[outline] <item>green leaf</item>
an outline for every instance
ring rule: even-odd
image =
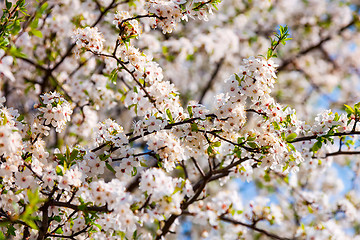
[[[235,151],[236,156],[239,158],[241,158],[242,151],[239,149]]]
[[[66,154],[66,159],[69,160],[70,158],[70,149],[68,145],[66,145],[66,151],[65,156]]]
[[[49,4],[46,2],[42,5],[41,6],[39,10],[41,14],[42,13],[45,11]]]
[[[289,176],[288,175],[283,178],[284,182],[288,184],[289,182]]]
[[[9,11],[11,9],[12,5],[12,3],[7,0],[6,1],[6,7]]]
[[[253,136],[249,135],[246,140],[249,141],[253,141],[257,138],[256,137],[254,134]]]
[[[118,74],[117,76],[118,70],[116,67],[111,73],[109,78],[112,83],[116,85],[117,81],[117,78]],[[135,92],[135,89],[134,90]]]
[[[195,123],[191,123],[191,131],[196,132],[198,132],[198,125]]]
[[[207,149],[207,154],[211,156],[212,154],[213,156],[215,152],[214,151],[212,147],[210,145]]]
[[[24,115],[20,115],[16,120],[20,122],[24,120]]]
[[[247,142],[247,143],[251,148],[256,149],[258,148],[258,145],[254,142]]]
[[[237,142],[238,144],[242,144],[244,141],[244,137],[239,137],[237,140]]]
[[[43,35],[41,31],[35,29],[31,29],[29,32],[30,34],[40,38],[43,38]]]
[[[107,162],[106,161],[106,166],[112,173],[116,174],[116,172],[112,166]]]
[[[358,103],[354,105],[355,114],[358,116],[360,116],[360,112],[359,107],[360,107],[360,103]]]
[[[193,110],[191,106],[188,106],[187,109],[189,113],[190,118],[194,117],[193,116],[193,111],[191,110]]]
[[[272,126],[273,125],[275,130],[280,130],[280,127],[278,123],[276,122],[272,122]]]
[[[322,143],[319,139],[313,146],[311,149],[315,154],[322,146]]]
[[[6,115],[5,114],[1,114],[0,116],[3,117],[3,120],[1,125],[5,125],[7,122],[8,121]]]
[[[215,142],[213,142],[212,145],[214,147],[220,147],[221,146],[221,142],[219,141]]]
[[[268,173],[269,172],[265,172],[264,179],[266,182],[270,182],[271,179]]]
[[[166,109],[166,112],[168,119],[169,117],[170,123],[174,123],[174,120],[169,109]]]
[[[344,104],[345,108],[345,110],[349,115],[350,113],[350,115],[355,113],[355,112],[352,107],[351,107],[348,105]]]
[[[235,72],[234,76],[235,74],[235,79],[240,83],[241,83],[241,79]]]
[[[104,161],[110,157],[111,156],[106,154],[103,154],[99,155],[100,160],[103,161]]]
[[[294,151],[296,151],[295,147],[290,143],[288,143],[289,148]]]
[[[16,232],[15,234],[16,228],[12,225],[11,225],[7,227],[7,234],[5,235],[9,235],[16,236]]]
[[[313,210],[310,205],[307,206],[309,213],[313,213]]]
[[[70,161],[71,163],[74,159],[75,161],[75,159],[78,155],[79,151],[75,149],[75,150],[72,151],[70,157]]]
[[[82,204],[78,206],[78,209],[81,211],[85,211],[87,208],[86,204]]]
[[[131,173],[132,176],[135,176],[137,173],[137,168],[135,167],[133,167],[133,169]]]
[[[286,141],[289,142],[290,142],[296,138],[297,136],[297,134],[296,133],[292,133],[290,134],[286,137]]]
[[[53,219],[58,222],[61,222],[61,217],[57,215],[58,216],[54,216]]]
[[[60,176],[63,176],[63,172],[61,168],[62,167],[57,166],[56,169],[56,174]]]
[[[285,139],[285,133],[283,132],[281,132],[281,135],[282,139]]]

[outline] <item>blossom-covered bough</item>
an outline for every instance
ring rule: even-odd
[[[27,1],[5,1],[0,26],[0,159],[0,239],[181,239],[185,237],[211,239],[353,239],[360,234],[358,212],[360,201],[358,185],[360,168],[358,144],[360,109],[358,92],[359,72],[358,48],[356,44],[360,41],[358,12],[360,7],[356,1],[263,1],[141,0]],[[256,194],[241,194],[246,181]],[[345,169],[351,173],[351,179],[337,173]],[[338,113],[329,110],[319,111],[323,106],[336,108]],[[293,33],[290,42],[288,25]]]

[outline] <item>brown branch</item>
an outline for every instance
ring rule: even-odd
[[[112,211],[108,209],[106,205],[104,206],[84,206],[84,207],[77,205],[72,204],[55,200],[50,200],[49,202],[49,206],[65,207],[68,208],[78,211],[87,212],[95,211],[96,212],[107,212],[105,213],[112,212]]]
[[[191,198],[187,199],[185,197],[185,201],[181,204],[181,208],[182,212],[179,216],[174,214],[169,217],[165,222],[164,226],[161,230],[161,234],[156,237],[157,240],[159,240],[169,232],[170,228],[176,219],[183,214],[190,205],[196,201],[205,188],[207,183],[218,179],[222,177],[226,176],[230,173],[230,169],[235,166],[245,161],[249,160],[249,158],[243,158],[245,159],[240,159],[237,161],[221,169],[214,169],[210,171],[204,176],[194,185],[193,189],[195,193]],[[219,165],[215,166],[218,167]]]
[[[56,233],[57,230],[63,227],[66,223],[68,221],[79,211],[75,210],[67,217],[67,221],[66,219],[63,224],[59,224],[53,231],[50,232],[52,233],[48,233],[47,232],[46,237],[48,237]]]
[[[201,168],[198,163],[195,159],[196,158],[191,157],[191,159],[193,162],[195,166],[202,176],[203,177],[205,177],[205,174]]]
[[[348,132],[343,132],[335,133],[331,135],[315,135],[300,137],[294,139],[288,142],[291,143],[306,141],[309,141],[315,139],[319,137],[328,137],[341,136],[356,135],[360,135],[360,131],[352,131]]]
[[[225,138],[217,134],[218,131],[219,133],[219,130],[207,131],[199,129],[198,131],[201,132],[210,134],[220,139],[221,140],[231,144],[235,146],[238,146],[250,152],[260,153],[261,151],[261,149],[259,149],[248,147],[244,145],[246,142],[241,143],[237,143],[233,142],[232,141]]]
[[[205,188],[208,179],[209,180],[211,176],[210,173],[208,176],[201,180],[204,180],[200,187],[198,188],[193,196],[193,197],[181,204],[181,211],[186,210],[189,205],[196,201],[196,200]],[[181,214],[179,215],[172,214],[165,222],[165,223],[161,230],[161,234],[156,237],[156,240],[159,240],[168,233],[171,227],[174,222]]]
[[[172,127],[184,124],[191,123],[197,120],[201,120],[201,118],[190,118],[176,123],[172,123],[165,126],[164,129],[168,130],[172,129]],[[136,136],[129,139],[129,142],[132,142],[138,139],[151,134],[154,133],[158,132],[157,131],[151,132],[145,131],[143,134],[143,135]],[[107,144],[103,144],[91,150],[93,152],[94,152],[98,151],[106,146],[107,146]],[[210,115],[206,115],[206,117],[217,117],[213,114],[208,114]],[[129,137],[129,136],[133,135],[133,132],[130,132],[125,135]],[[120,148],[113,148],[113,152],[114,151]]]
[[[188,179],[189,178],[187,169],[185,163],[185,162],[183,159],[180,163],[179,161],[179,165],[183,168],[185,179]]]
[[[48,197],[44,204],[38,209],[41,211],[42,211],[42,219],[41,224],[39,228],[39,231],[37,240],[42,240],[46,239],[46,235],[51,222],[51,221],[49,218],[49,211],[50,203],[52,200],[52,198],[57,190],[57,187],[54,187]]]
[[[69,235],[56,235],[58,234],[49,235],[49,237],[64,238],[75,240],[77,239],[75,237],[83,233],[89,232],[88,231],[88,230],[90,226],[91,225],[87,225],[85,228],[77,232],[73,233],[74,234],[67,236]]]
[[[147,198],[143,205],[137,210],[142,211],[140,210],[144,209],[149,205],[151,198],[152,194],[150,194]]]
[[[156,101],[149,93],[145,88],[145,86],[140,83],[138,79],[134,76],[134,72],[129,70],[129,68],[125,65],[128,64],[124,62],[115,55],[116,54],[115,52],[112,54],[98,53],[91,50],[87,50],[90,52],[94,54],[94,55],[112,58],[116,60],[126,72],[128,72],[136,83],[145,94],[145,95],[157,110],[160,114],[161,113],[163,112],[159,109],[158,108],[156,104]],[[118,42],[117,40],[115,49],[117,48],[119,41]]]
[[[195,117],[197,118],[190,118],[179,122],[168,124],[162,129],[160,130],[169,130],[173,128],[175,126],[181,125],[189,123],[192,123],[197,120],[204,120],[199,117]],[[243,145],[247,142],[245,142],[241,144],[234,143],[216,134],[216,131],[210,131],[209,134],[214,135],[214,134],[219,138],[224,141],[226,141],[234,145],[241,146],[245,149],[251,152],[256,152],[258,151]],[[128,140],[130,142],[128,143],[133,142],[143,137],[157,132],[158,131],[151,132],[145,131],[142,135],[136,136],[133,137]],[[94,152],[98,151],[107,146],[107,145],[108,144],[104,143],[93,149],[90,151]],[[216,115],[214,114],[207,114],[206,117],[209,118],[215,118],[222,121],[224,121],[227,119],[218,119]],[[253,109],[248,109],[245,111],[256,113],[265,116],[267,115],[264,113],[259,112]],[[133,132],[130,132],[125,135],[129,137],[133,135]],[[112,151],[119,149],[119,147],[115,147],[111,149],[113,150]],[[199,132],[205,132],[205,130],[199,130]]]
[[[261,229],[257,227],[253,224],[249,224],[233,219],[224,216],[220,216],[220,219],[223,221],[231,223],[236,225],[240,225],[246,227],[263,234],[273,239],[283,240],[287,240],[294,239],[296,238],[289,238],[281,237],[277,235],[266,231],[267,230]]]
[[[209,81],[208,82],[206,86],[203,90],[200,97],[199,101],[200,105],[202,103],[204,98],[206,94],[211,88],[212,87],[217,75],[219,72],[224,62],[225,58],[226,57],[222,57],[216,65],[215,69],[211,76]]]
[[[195,11],[200,9],[206,5],[212,2],[212,0],[208,0],[207,2],[203,2],[199,5],[198,6],[193,8],[194,9],[191,9]],[[184,13],[186,13],[185,11]]]
[[[43,71],[48,71],[48,69],[39,64],[38,64],[32,60],[25,57],[17,57],[17,59],[20,59],[30,64]]]
[[[145,152],[132,155],[131,156],[135,157],[147,155],[154,156],[156,153],[153,151],[147,151],[149,152]],[[120,158],[113,158],[112,161],[122,161],[120,160],[124,159],[128,157],[122,157]]]
[[[44,77],[43,78],[43,82],[41,88],[42,92],[44,91],[47,84],[47,82],[53,71],[54,71],[64,62],[66,58],[72,55],[72,51],[73,49],[76,45],[76,43],[72,43],[68,48],[65,53],[57,63],[51,68],[47,69]],[[101,13],[97,19],[91,26],[91,27],[95,27],[102,19],[108,11],[109,11],[113,8],[117,6],[116,5],[115,2],[118,0],[113,0],[109,6],[105,9]]]
[[[360,154],[360,151],[336,151],[338,152],[326,153],[326,154],[324,158],[332,156],[343,155],[355,155]]]
[[[283,70],[295,60],[304,55],[305,55],[310,52],[321,47],[324,43],[332,39],[334,37],[333,36],[341,34],[342,32],[350,27],[356,23],[357,19],[356,18],[358,17],[354,17],[352,21],[351,21],[346,25],[341,28],[337,31],[337,34],[330,34],[326,37],[322,39],[317,43],[305,49],[304,49],[292,57],[289,58],[284,60],[281,65],[277,68],[278,73],[279,72]]]

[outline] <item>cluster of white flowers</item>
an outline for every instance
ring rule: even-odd
[[[261,220],[266,219],[273,224],[276,223],[281,223],[283,218],[283,216],[280,209],[274,204],[269,204],[270,200],[270,199],[262,197],[256,197],[255,199],[250,201],[249,206],[249,208],[247,208],[245,213],[245,217],[252,221],[256,221],[259,219]]]
[[[255,100],[261,100],[267,97],[271,92],[271,90],[274,86],[275,81],[276,77],[275,70],[276,65],[274,64],[272,60],[267,60],[263,58],[257,58],[251,57],[244,60],[244,65],[240,69],[238,77],[240,82],[240,92],[245,95]]]
[[[129,47],[123,45],[119,48],[118,52],[119,56],[122,60],[126,62],[129,61],[132,65],[133,67],[139,71],[142,71],[147,60],[145,55],[140,52],[136,47],[131,46],[127,46]]]
[[[140,166],[140,161],[138,158],[134,158],[136,157],[130,155],[130,156],[122,158],[119,166],[117,166],[114,168],[116,172],[115,176],[119,179],[123,179],[123,177],[132,176],[136,172],[136,168]]]
[[[79,52],[82,48],[98,53],[102,51],[103,49],[103,44],[105,40],[102,34],[102,33],[99,32],[97,27],[87,27],[83,29],[82,28],[78,28],[74,33],[73,38],[75,41],[78,47],[77,51],[75,53],[79,54]]]
[[[203,105],[194,103],[189,103],[188,106],[192,108],[193,117],[203,119],[207,118],[206,117],[206,113],[207,115],[210,111]]]
[[[109,119],[107,119],[103,122],[98,124],[98,130],[96,133],[96,141],[99,145],[105,143],[110,143],[117,147],[120,147],[126,144],[128,144],[128,139],[125,134],[123,128],[119,125],[113,120]]]
[[[190,212],[195,215],[194,219],[194,223],[205,226],[209,225],[212,227],[218,227],[220,222],[219,215],[225,216],[229,214],[236,219],[240,220],[242,218],[241,214],[244,210],[242,200],[238,194],[227,190],[225,191],[221,191],[217,193],[211,201],[200,201],[192,205],[189,209]]]
[[[151,133],[151,132],[158,131],[162,129],[166,126],[167,122],[161,119],[159,119],[154,116],[150,116],[150,117],[144,120],[144,123],[147,127],[147,131]]]
[[[164,162],[163,163],[164,168],[168,171],[174,170],[176,163],[180,161],[185,159],[185,151],[181,144],[179,140],[174,134],[165,131],[161,131],[157,132],[150,137],[146,137],[143,139],[147,140],[148,148],[151,150],[156,151]]]
[[[24,195],[20,193],[21,194],[16,194],[12,191],[10,190],[5,193],[7,194],[1,194],[0,199],[0,205],[3,210],[10,213],[11,214],[15,213],[16,210],[19,209],[19,201],[24,198]]]
[[[158,27],[162,29],[164,34],[166,33],[170,33],[175,29],[176,25],[181,19],[183,16],[181,9],[178,4],[177,1],[155,0],[151,0],[146,4],[146,8],[148,12],[156,15],[158,17],[154,18],[153,17],[152,27],[154,28]]]
[[[119,28],[120,28],[121,33],[120,31],[121,36],[119,37],[123,37],[127,38],[140,35],[141,31],[141,29],[139,25],[139,22],[135,19],[131,20],[127,20],[131,18],[129,12],[125,11],[118,11],[114,16],[113,24],[114,24]]]
[[[216,116],[221,120],[217,121],[216,122],[218,127],[223,127],[231,131],[235,131],[240,129],[246,121],[246,114],[243,103],[241,103],[229,101],[221,95],[222,96],[216,96],[220,98],[218,98],[216,111],[214,112]],[[226,119],[225,121],[223,120]]]
[[[86,151],[86,152],[83,157],[83,160],[80,164],[79,162],[79,167],[87,176],[92,177],[96,177],[104,173],[105,169],[105,162],[100,160],[100,158],[94,153],[90,151]]]
[[[39,117],[40,120],[44,120],[44,125],[51,125],[56,128],[56,132],[61,132],[65,127],[67,122],[70,121],[71,115],[73,111],[71,106],[69,102],[64,99],[60,94],[54,91],[52,92],[46,93],[40,96],[42,100],[41,103],[35,106],[42,114]]]
[[[23,147],[23,144],[21,134],[20,136],[19,131],[16,127],[6,123],[7,124],[2,124],[0,123],[0,151],[4,156],[5,157],[9,157],[15,154],[20,154]],[[2,117],[1,116],[2,114],[0,109],[0,122],[3,122],[8,120]]]
[[[162,111],[162,113],[165,113],[166,109],[169,109],[175,119],[182,112],[182,108],[179,99],[177,90],[174,85],[167,81],[161,81],[163,77],[162,73],[162,69],[155,63],[151,61],[145,62],[144,56],[141,56],[141,58],[137,59],[137,63],[135,59],[133,63],[136,69],[146,69],[139,71],[138,70],[134,71],[133,76],[138,80],[142,79],[142,80],[146,81],[147,85],[144,89],[150,96],[157,96],[153,99],[149,99],[147,94],[143,90],[138,87],[135,87],[126,93],[126,97],[124,101],[125,106],[130,107],[134,110],[135,115],[140,116],[151,114],[155,112]]]
[[[122,182],[117,179],[114,179],[106,183],[102,180],[91,182],[88,188],[82,189],[82,197],[88,199],[92,199],[95,204],[99,206],[106,206],[110,212],[108,213],[100,214],[98,218],[95,223],[100,225],[105,234],[111,234],[115,231],[120,231],[132,233],[136,230],[136,224],[139,219],[134,214],[130,208],[130,206],[133,200],[129,194],[125,192],[125,188]]]
[[[58,179],[59,184],[58,185],[59,189],[63,189],[69,191],[70,191],[72,186],[76,187],[80,187],[84,181],[85,180],[85,176],[83,173],[83,171],[76,166],[68,170],[62,175],[64,176],[59,176],[59,181]]]
[[[151,194],[153,199],[159,199],[165,196],[169,196],[173,193],[175,189],[174,185],[174,181],[171,177],[167,176],[165,172],[161,169],[152,168],[143,172],[142,171],[141,177],[140,184],[139,188],[144,192],[145,192],[149,195]]]
[[[335,115],[331,110],[325,110],[317,115],[315,118],[315,121],[310,130],[312,134],[319,135],[323,135],[327,134],[329,130],[333,127],[335,127],[341,132],[347,131],[350,130],[353,125],[353,124],[349,125],[347,121],[348,121],[346,114]]]

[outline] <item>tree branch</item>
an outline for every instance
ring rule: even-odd
[[[224,216],[222,216],[219,218],[223,221],[231,223],[236,225],[240,225],[246,227],[263,234],[273,239],[282,240],[289,240],[294,238],[289,238],[281,237],[275,234],[267,232],[268,231],[259,228],[252,224],[249,224],[238,221],[234,219],[229,218]]]
[[[226,57],[222,57],[216,65],[215,69],[211,76],[209,81],[208,82],[206,86],[203,90],[200,97],[199,101],[200,105],[202,103],[204,98],[206,94],[211,88],[215,80],[217,75],[220,70],[222,65],[223,65],[225,58]]]

